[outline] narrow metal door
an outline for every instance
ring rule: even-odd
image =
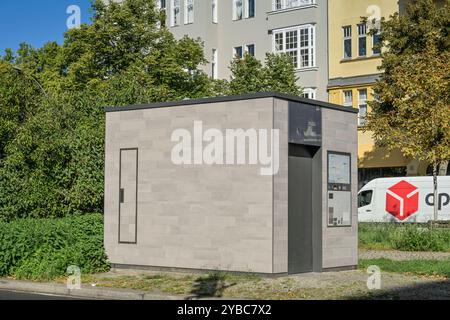
[[[137,217],[138,167],[138,149],[121,149],[120,152],[119,189],[119,243],[137,244]]]
[[[308,157],[289,156],[288,199],[288,273],[292,274],[313,271],[313,246],[312,239],[313,234],[312,213],[312,159]]]

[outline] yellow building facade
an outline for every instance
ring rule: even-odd
[[[351,106],[360,110],[358,124],[360,129],[358,134],[359,142],[358,161],[360,186],[377,177],[386,177],[412,175],[425,175],[428,165],[403,156],[400,151],[389,151],[376,145],[370,132],[363,132],[365,121],[365,115],[369,112],[368,103],[374,99],[373,85],[380,76],[381,72],[379,68],[381,64],[380,50],[375,48],[379,40],[378,36],[368,35],[371,28],[378,26],[371,23],[374,19],[378,21],[383,17],[387,19],[396,12],[402,12],[406,1],[388,0],[330,0],[329,5],[329,78],[328,90],[330,102],[346,106]],[[362,23],[362,17],[368,17],[368,25]]]

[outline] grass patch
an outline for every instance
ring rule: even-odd
[[[136,273],[129,275],[113,274],[115,273],[83,275],[81,280],[84,285],[95,284],[99,287],[104,287],[128,289],[194,298],[203,297],[216,297],[258,300],[295,300],[302,299],[325,300],[396,298],[405,294],[414,296],[419,293],[425,298],[439,297],[450,289],[442,285],[442,276],[449,276],[449,261],[444,262],[432,261],[422,261],[405,264],[382,259],[361,261],[360,266],[361,270],[337,273],[331,277],[326,274],[312,274],[308,277],[296,277],[266,278],[250,274],[235,274],[223,272],[213,272],[206,274],[152,272]],[[368,276],[364,269],[373,264],[379,265],[389,280],[383,282],[384,292],[368,290],[366,282]],[[424,286],[428,288],[430,284],[437,287],[436,291],[421,292]],[[439,276],[439,280],[422,278],[413,275],[421,275],[434,277]],[[65,278],[59,278],[58,283],[65,283]],[[403,288],[401,293],[396,291],[398,287]],[[423,281],[423,286],[415,286]],[[401,273],[409,275],[404,277]]]
[[[101,276],[93,275],[82,275],[82,283],[88,283],[97,285],[103,287],[130,289],[151,292],[159,292],[172,295],[187,295],[191,290],[192,284],[195,278],[189,275],[183,276],[151,275],[123,276],[112,277],[100,275]]]
[[[309,299],[314,297],[327,295],[329,290],[323,289],[318,293],[318,289],[312,288],[297,288],[295,281],[291,278],[280,278],[276,279],[264,278],[254,274],[238,274],[223,272],[212,272],[207,274],[183,274],[167,273],[128,275],[127,276],[102,274],[82,275],[82,281],[83,285],[94,284],[99,287],[104,287],[128,289],[172,295],[179,295],[191,297],[209,297],[242,298],[262,300],[301,299]],[[61,278],[56,282],[64,284],[67,279]]]
[[[296,282],[291,278],[281,278],[275,279],[265,278],[252,274],[238,274],[222,272],[212,272],[208,274],[174,274],[170,273],[152,274],[143,274],[122,276],[102,274],[82,276],[82,283],[86,285],[91,284],[102,287],[129,289],[173,295],[179,295],[191,297],[210,297],[241,298],[263,300],[307,299],[328,294],[328,290],[322,288],[318,294],[318,289],[312,288],[301,288],[297,287]],[[62,284],[66,282],[66,278],[61,278],[56,281]]]
[[[431,228],[427,225],[411,224],[372,223],[359,223],[359,244],[361,249],[386,250],[417,251],[431,251],[450,252],[450,228]]]
[[[409,275],[430,276],[436,276],[450,278],[450,259],[444,260],[417,260],[399,261],[395,261],[383,258],[378,259],[360,259],[358,267],[363,270],[366,270],[369,266],[374,265],[378,266],[382,272],[389,272],[405,274]]]
[[[198,274],[144,274],[125,276],[115,276],[106,274],[90,275],[82,275],[82,283],[87,284],[95,284],[102,287],[123,288],[131,289],[150,292],[158,292],[173,295],[180,295],[200,297],[222,297],[226,290],[238,284],[246,284],[244,285],[255,284],[261,280],[260,276],[249,274],[235,274],[223,272],[212,272],[204,275]],[[64,284],[66,279],[62,278],[57,281]]]

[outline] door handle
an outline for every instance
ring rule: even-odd
[[[366,209],[366,212],[372,212],[372,210],[370,209]]]
[[[122,188],[121,187],[120,192],[119,199],[120,203],[124,203],[124,189]]]

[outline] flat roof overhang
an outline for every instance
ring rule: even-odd
[[[114,112],[138,110],[174,107],[181,106],[196,105],[245,100],[259,99],[264,98],[276,98],[292,102],[298,102],[327,109],[330,109],[357,114],[358,113],[357,109],[321,101],[308,99],[292,95],[274,92],[262,92],[258,93],[253,93],[241,95],[225,96],[213,97],[198,99],[177,101],[135,105],[116,107],[104,107],[105,112]]]

